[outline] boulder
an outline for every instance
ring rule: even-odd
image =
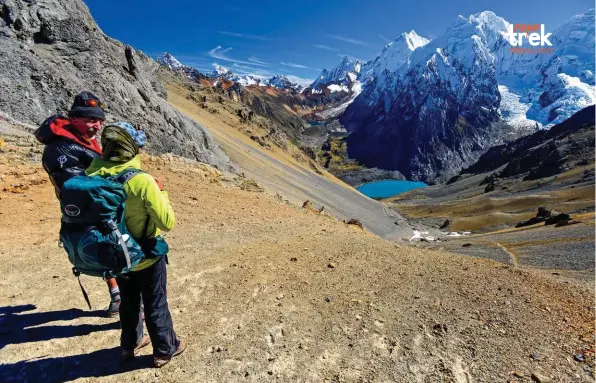
[[[563,213],[559,213],[559,214],[551,216],[545,220],[545,225],[555,225],[560,222],[565,221],[569,221],[571,217],[567,214]]]
[[[354,225],[359,227],[364,230],[364,227],[362,223],[357,219],[352,219],[343,222],[349,225]]]
[[[539,207],[538,210],[536,217],[540,217],[547,218],[551,216],[552,214],[551,210],[549,210],[543,207]]]
[[[533,217],[526,221],[522,221],[516,224],[516,228],[534,225],[545,221],[545,218],[541,217]]]
[[[572,225],[581,223],[580,221],[572,220],[562,220],[564,221],[560,221],[555,224],[555,227],[559,227]]]
[[[450,222],[447,218],[447,220],[445,220],[443,224],[439,227],[439,229],[443,229],[447,228],[450,224]]]

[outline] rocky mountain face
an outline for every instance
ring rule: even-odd
[[[126,120],[146,129],[148,137],[148,149],[155,153],[170,152],[214,165],[223,170],[234,170],[233,166],[204,127],[194,122],[170,106],[166,100],[166,91],[155,76],[159,65],[144,53],[131,51],[131,60],[126,60],[124,44],[105,35],[95,23],[83,2],[75,0],[41,0],[33,1],[5,0],[0,6],[0,85],[0,111],[3,116],[35,127],[50,115],[68,110],[75,95],[82,90],[90,90],[103,100],[107,108],[107,120]]]
[[[557,175],[580,165],[587,165],[594,162],[594,150],[595,106],[590,106],[578,112],[562,123],[554,126],[549,130],[541,130],[533,134],[503,145],[491,148],[475,163],[461,173],[476,174],[497,171],[492,178],[504,178],[522,176],[524,180],[530,180]]]
[[[563,49],[550,54],[514,54],[506,37],[510,24],[491,12],[484,12],[465,18],[460,16],[438,37],[429,42],[412,32],[403,35],[385,48],[375,60],[366,64],[361,77],[363,90],[347,107],[339,119],[350,133],[348,140],[349,155],[367,166],[401,171],[407,178],[432,182],[444,181],[473,163],[489,148],[563,121],[575,112],[596,102],[592,69],[594,52],[594,10],[570,20],[553,32],[553,41]]]

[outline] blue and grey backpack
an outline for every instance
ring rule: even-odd
[[[73,266],[73,272],[78,278],[80,274],[106,278],[116,277],[131,271],[145,256],[142,247],[130,234],[124,221],[125,203],[127,197],[124,186],[130,179],[143,171],[135,169],[127,169],[115,176],[106,178],[95,176],[75,176],[66,181],[61,189],[60,198],[62,214],[62,223],[60,233],[60,238]],[[81,286],[84,296],[90,306],[86,293]],[[145,226],[144,234],[147,229],[148,220]]]

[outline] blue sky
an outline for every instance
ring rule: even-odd
[[[155,57],[167,50],[183,63],[209,72],[215,63],[225,66],[238,73],[254,73],[268,76],[278,73],[295,76],[307,80],[315,79],[322,68],[330,68],[338,64],[343,56],[347,55],[366,61],[375,57],[387,43],[403,32],[414,30],[420,35],[429,38],[437,36],[460,14],[465,16],[489,9],[512,23],[545,23],[547,31],[553,29],[574,15],[594,7],[594,0],[504,0],[498,1],[478,0],[474,1],[416,0],[405,1],[355,0],[247,1],[210,1],[172,0],[167,2],[152,0],[85,0],[99,26],[105,33]]]

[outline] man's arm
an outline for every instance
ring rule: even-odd
[[[69,143],[58,143],[60,144],[47,145],[44,150],[42,157],[42,163],[45,170],[48,174],[52,182],[57,189],[60,190],[65,182],[73,176],[84,174],[85,168],[75,150],[68,147]]]

